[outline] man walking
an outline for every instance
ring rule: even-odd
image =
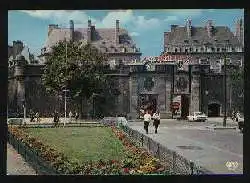
[[[73,115],[73,114],[70,110],[69,115],[69,123],[71,123]]]
[[[155,127],[155,134],[157,134],[157,130],[160,123],[160,115],[159,111],[157,111],[153,114],[153,118],[154,120],[153,124]]]
[[[148,127],[151,120],[151,116],[147,110],[145,115],[144,113],[144,128],[146,132],[147,135],[148,133]]]

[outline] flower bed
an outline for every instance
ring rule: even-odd
[[[141,174],[161,174],[165,172],[163,167],[158,160],[154,158],[145,150],[141,148],[134,146],[131,142],[121,130],[113,126],[112,125],[112,130],[117,137],[121,140],[123,144],[126,148],[126,158],[120,161],[112,160],[106,161],[100,160],[97,162],[90,162],[81,163],[77,161],[71,161],[63,154],[58,152],[54,149],[44,144],[38,139],[31,136],[20,128],[16,127],[9,127],[9,132],[18,140],[24,143],[25,145],[33,148],[43,160],[47,162],[54,168],[59,172],[61,172],[64,174],[73,174],[96,175],[118,175]]]

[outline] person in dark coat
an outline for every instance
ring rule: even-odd
[[[153,124],[155,127],[155,133],[157,133],[157,130],[160,123],[160,115],[159,111],[156,111],[153,115],[153,120],[154,120]]]
[[[33,111],[34,110],[30,110],[30,122],[33,122],[35,119],[35,115]]]
[[[79,115],[77,111],[75,114],[75,117],[76,123],[79,117]]]
[[[57,111],[55,109],[54,116],[54,123],[55,127],[58,127],[59,119],[59,115]]]

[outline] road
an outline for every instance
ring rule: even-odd
[[[243,134],[238,131],[234,129],[212,130],[206,127],[211,126],[216,124],[220,126],[223,120],[216,121],[212,119],[207,122],[193,122],[170,120],[162,120],[160,125],[158,134],[154,134],[154,129],[151,122],[148,136],[170,149],[175,151],[186,158],[195,162],[199,165],[217,174],[243,174]],[[143,122],[129,122],[129,126],[134,129],[140,132],[145,134],[143,127]],[[229,161],[238,163],[237,169],[233,170],[228,170],[225,164]],[[184,149],[180,146],[189,146],[200,147],[195,149]],[[238,124],[231,123],[231,125],[229,121],[229,125],[234,126]]]

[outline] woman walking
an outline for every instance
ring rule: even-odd
[[[147,135],[148,133],[148,127],[151,120],[151,116],[147,110],[145,115],[144,113],[144,128],[146,132]]]
[[[157,130],[160,123],[160,115],[159,111],[157,111],[153,114],[153,118],[154,120],[153,124],[155,127],[155,134],[157,134]]]

